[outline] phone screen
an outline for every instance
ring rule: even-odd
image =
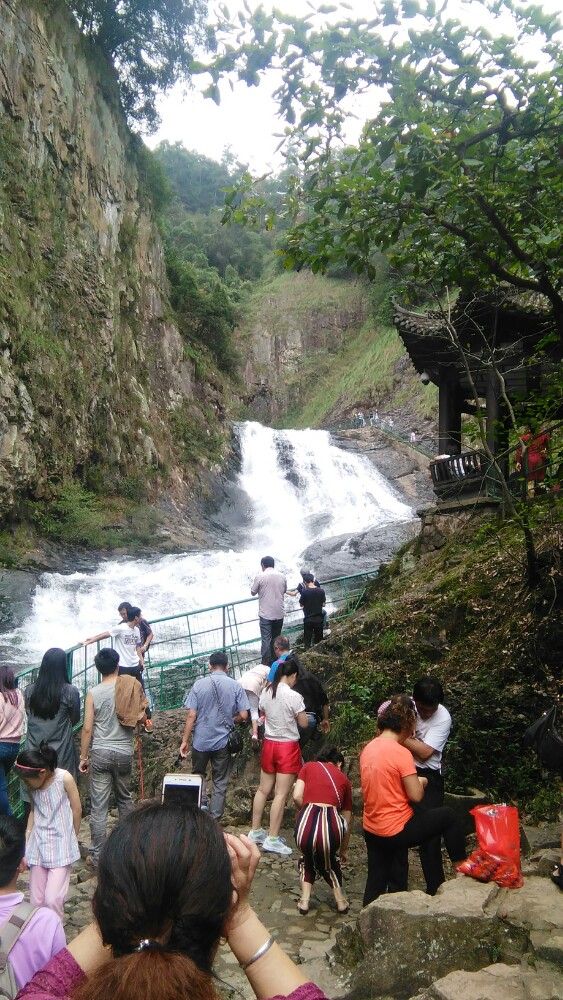
[[[165,784],[163,794],[163,802],[188,807],[197,808],[201,804],[199,799],[201,788],[200,784],[189,785],[169,784]]]

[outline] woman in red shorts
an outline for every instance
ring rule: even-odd
[[[278,666],[271,688],[262,694],[259,705],[265,716],[265,737],[262,749],[260,784],[253,801],[252,827],[248,835],[253,842],[260,844],[263,850],[283,855],[290,855],[292,850],[279,835],[287,798],[296,776],[302,766],[298,726],[306,730],[308,723],[303,697],[292,689],[298,680],[298,666],[294,659],[290,656]],[[261,826],[265,804],[273,789],[274,795],[270,811],[270,826],[268,834]]]

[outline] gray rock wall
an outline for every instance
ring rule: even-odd
[[[26,0],[17,4],[0,4],[0,287],[0,515],[15,507],[22,496],[48,499],[65,476],[95,465],[101,476],[125,477],[148,469],[173,471],[179,465],[169,423],[170,412],[188,401],[220,405],[220,386],[195,386],[191,362],[185,359],[182,340],[170,317],[162,249],[147,189],[139,171],[140,143],[129,133],[119,106],[112,70],[79,33],[67,7],[56,0]]]

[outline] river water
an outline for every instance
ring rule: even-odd
[[[146,618],[154,619],[192,609],[209,607],[250,596],[249,588],[264,555],[272,555],[293,586],[300,580],[299,569],[305,568],[299,556],[317,542],[334,536],[357,533],[369,528],[413,520],[413,513],[366,457],[346,452],[333,445],[328,432],[318,430],[278,431],[250,421],[238,425],[242,458],[236,493],[241,509],[237,511],[238,528],[228,548],[146,558],[105,559],[87,572],[43,574],[36,588],[30,614],[23,626],[2,636],[2,652],[19,668],[39,662],[45,649],[55,645],[66,648],[118,621],[117,606],[123,599],[140,606]]]

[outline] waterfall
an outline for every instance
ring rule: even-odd
[[[43,573],[36,588],[30,613],[23,626],[1,637],[5,660],[21,666],[37,663],[49,646],[67,647],[105,630],[119,619],[116,606],[124,599],[141,607],[145,618],[154,619],[173,615],[188,609],[209,607],[250,596],[250,586],[264,555],[272,555],[292,586],[299,582],[300,555],[318,541],[340,535],[352,535],[370,528],[412,520],[412,510],[398,499],[393,489],[365,456],[342,451],[331,443],[329,432],[316,430],[279,431],[251,422],[238,425],[242,458],[238,486],[246,500],[245,522],[231,548],[143,558],[124,558],[102,561],[91,572]]]

